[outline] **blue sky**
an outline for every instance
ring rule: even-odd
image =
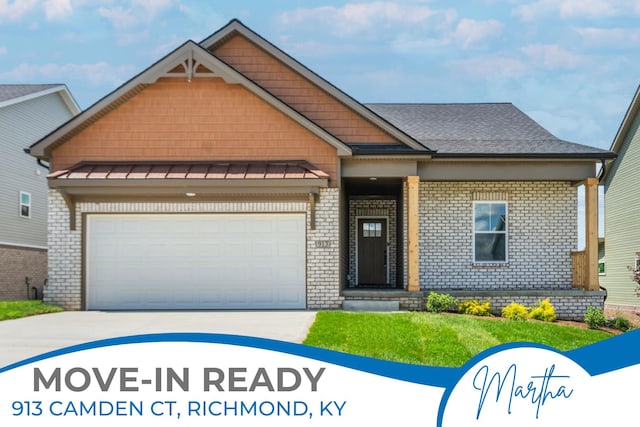
[[[184,0],[0,0],[0,83],[66,83],[82,109],[87,107],[188,39],[199,42],[232,19],[239,18],[252,29],[361,102],[512,102],[561,139],[608,149],[640,80],[640,0],[475,0],[329,1],[250,0],[208,1]]]
[[[355,98],[363,102],[512,102],[560,138],[608,149],[640,79],[640,0],[601,0],[351,1],[293,1],[95,0],[0,0],[0,83],[66,83],[82,108],[85,108],[189,38],[198,42],[235,17]]]

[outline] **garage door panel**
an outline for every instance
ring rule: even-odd
[[[124,214],[120,215],[89,215],[87,221],[86,254],[86,292],[88,309],[147,309],[302,308],[306,307],[305,276],[305,214],[179,214],[175,215],[153,214]]]

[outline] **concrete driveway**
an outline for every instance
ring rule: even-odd
[[[81,343],[114,337],[154,333],[181,332],[198,332],[243,335],[302,343],[317,313],[309,311],[264,311],[166,312],[107,312],[93,311],[75,312],[71,311],[41,315],[0,322],[0,367],[53,350]]]

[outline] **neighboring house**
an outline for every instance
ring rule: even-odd
[[[617,309],[637,310],[640,306],[640,298],[634,294],[638,284],[631,279],[632,273],[629,268],[640,267],[640,194],[638,190],[640,183],[640,86],[635,94],[612,143],[611,150],[619,156],[602,171],[600,179],[605,189],[605,259],[604,273],[600,278],[600,282],[608,291],[607,305]]]
[[[33,85],[0,85],[0,300],[28,299],[42,296],[42,287],[47,275],[47,179],[48,169],[26,153],[25,149],[79,112],[79,108],[64,84],[37,84]]]
[[[427,291],[449,292],[463,299],[490,298],[496,309],[515,300],[530,305],[550,296],[561,317],[581,319],[588,305],[602,306],[604,297],[597,284],[597,214],[595,164],[614,153],[559,140],[511,104],[360,104],[235,19],[201,43],[188,41],[30,148],[31,154],[52,164],[49,179],[50,279],[44,300],[73,309],[312,309],[361,307],[423,309]],[[580,255],[581,277],[572,287],[572,252],[577,241],[577,188],[578,183],[586,183],[588,219],[587,255]]]

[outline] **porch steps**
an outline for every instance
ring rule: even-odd
[[[400,311],[400,302],[397,300],[392,300],[388,301],[382,300],[361,300],[349,299],[344,301],[342,306],[343,310],[348,311]]]

